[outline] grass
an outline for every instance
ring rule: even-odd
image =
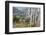
[[[31,27],[30,23],[28,22],[30,21],[26,22],[21,21],[21,22],[18,20],[22,18],[23,20],[24,18],[25,17],[15,16],[13,18],[14,25],[15,24],[16,28],[27,27]],[[16,22],[17,23],[15,23],[15,22]]]

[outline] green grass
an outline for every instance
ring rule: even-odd
[[[20,23],[19,19],[22,19],[20,18],[24,19],[24,17],[18,16],[14,16],[13,18],[13,22],[17,21],[16,22],[16,28],[18,28],[22,27],[20,28],[25,27],[31,27],[30,23],[29,22],[25,22],[21,21]]]

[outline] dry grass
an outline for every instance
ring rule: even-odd
[[[29,22],[17,22],[16,25],[17,28],[24,27],[30,27],[31,26]]]

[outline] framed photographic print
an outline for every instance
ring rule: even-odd
[[[5,33],[8,34],[23,33],[27,33],[40,32],[44,32],[45,30],[45,3],[41,3],[33,2],[26,2],[14,1],[5,1]]]

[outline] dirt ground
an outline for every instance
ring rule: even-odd
[[[26,27],[31,27],[30,23],[28,22],[18,22],[13,24],[15,25],[12,27],[20,28],[23,27],[21,28]]]

